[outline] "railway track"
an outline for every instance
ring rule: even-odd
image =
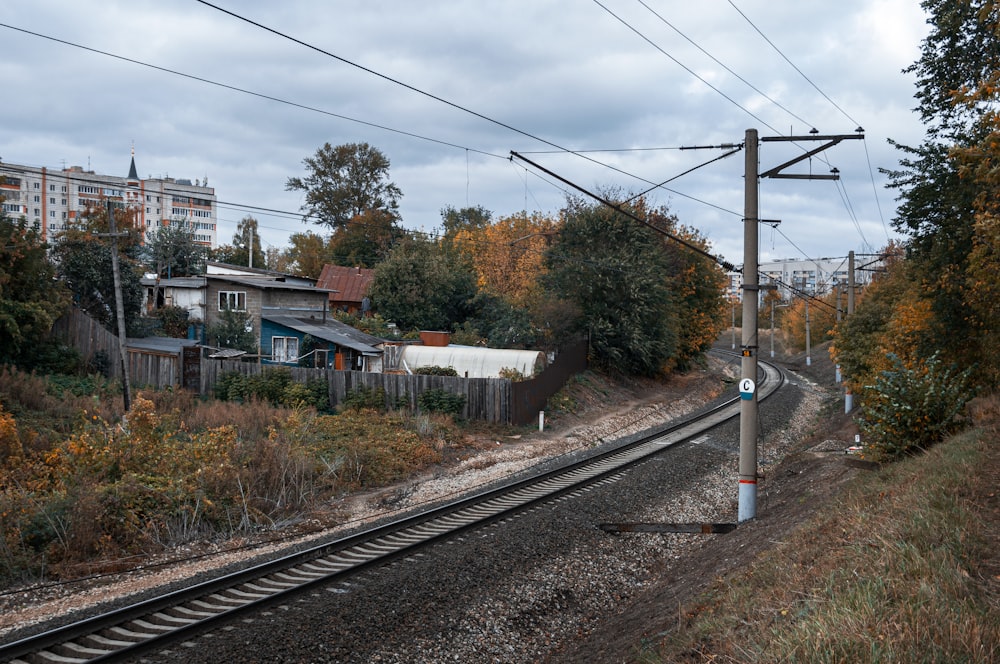
[[[583,490],[597,483],[613,481],[631,465],[689,439],[739,415],[739,398],[735,397],[680,423],[672,424],[646,436],[572,464],[472,496],[279,559],[1,646],[0,661],[24,664],[119,661],[167,647],[171,643],[192,638],[242,614],[248,614],[319,585],[349,584],[353,577],[375,567],[417,554],[423,549],[467,531],[508,518],[540,503]],[[784,383],[784,375],[775,367],[761,361],[757,400],[765,400]]]

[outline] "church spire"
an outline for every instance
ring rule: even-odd
[[[139,180],[135,163],[134,156],[135,152],[133,143],[131,150],[131,160],[129,172],[127,180],[129,184],[133,183],[138,184]]]

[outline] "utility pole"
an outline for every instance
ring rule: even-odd
[[[806,347],[806,365],[811,367],[811,343],[810,326],[809,303],[809,297],[804,298],[805,304],[805,325]]]
[[[775,332],[774,327],[774,295],[772,292],[770,302],[770,356],[772,359],[775,357],[774,342],[774,336]]]
[[[842,284],[838,279],[835,284],[836,298],[836,323],[838,327],[842,319],[841,298]],[[842,382],[841,367],[838,362],[835,366],[835,381],[838,385]]]
[[[732,324],[731,328],[732,334],[731,345],[731,349],[735,351],[736,345],[736,331],[735,320],[736,298],[731,296],[731,306]]]
[[[848,297],[847,314],[849,318],[854,313],[855,299],[855,254],[852,249],[848,255],[848,276],[847,295]],[[849,381],[845,381],[845,393],[844,410],[845,414],[850,413],[853,409],[853,396]]]
[[[825,145],[810,150],[763,173],[759,172],[758,155],[758,133],[756,129],[747,129],[745,136],[745,196],[744,229],[742,362],[740,388],[741,402],[738,511],[738,522],[756,518],[758,404],[755,384],[757,368],[758,280],[758,229],[759,217],[758,182],[762,178],[787,179],[839,179],[839,173],[833,172],[827,175],[801,174],[783,174],[784,169],[807,159],[847,139],[864,139],[863,131],[859,126],[854,135],[819,135],[817,131],[804,136],[763,137],[760,142],[787,142],[828,141]]]
[[[855,303],[855,252],[851,249],[848,256],[848,307],[847,311],[848,317],[854,313]]]
[[[112,250],[111,254],[116,306],[116,312],[123,390],[124,408],[127,415],[130,409],[130,388],[129,371],[127,359],[127,343],[123,301],[119,263],[119,249],[114,210],[112,199],[107,199],[106,204],[109,226],[109,235],[112,240]]]
[[[741,374],[740,447],[739,464],[738,523],[756,517],[757,480],[757,448],[758,404],[754,382],[757,378],[758,284],[758,227],[759,217],[758,186],[758,133],[756,129],[747,129],[745,135],[745,184],[743,290]]]

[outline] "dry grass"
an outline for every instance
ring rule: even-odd
[[[638,659],[647,662],[987,662],[1000,660],[1000,566],[995,548],[1000,527],[997,491],[1000,474],[1000,448],[996,444],[1000,418],[1000,398],[978,399],[971,410],[975,427],[939,445],[923,455],[859,478],[840,503],[824,510],[775,549],[764,554],[740,576],[719,580],[711,592],[696,604],[682,609],[678,628],[662,636],[659,644],[645,649]]]

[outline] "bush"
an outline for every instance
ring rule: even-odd
[[[431,389],[421,393],[417,398],[418,405],[421,410],[425,412],[436,412],[455,416],[460,415],[465,405],[466,399],[464,395],[456,394],[440,389]]]
[[[267,402],[275,406],[283,406],[298,407],[303,405],[315,407],[319,410],[329,410],[329,403],[327,383],[324,379],[314,379],[302,384],[292,382],[291,372],[286,368],[264,370],[260,375],[244,375],[238,372],[226,372],[218,380],[215,387],[216,398],[227,401],[247,402],[254,399]]]
[[[457,377],[458,375],[457,371],[452,367],[428,366],[426,367],[419,367],[414,370],[414,374],[422,375],[443,376],[448,376]]]
[[[523,381],[527,379],[527,378],[519,369],[511,367],[504,367],[499,370],[498,374],[500,378],[508,379],[514,382]]]
[[[343,403],[345,408],[356,411],[363,410],[375,410],[381,412],[386,412],[385,396],[385,392],[383,388],[371,388],[363,386],[347,392]]]
[[[925,449],[956,429],[957,418],[973,395],[973,390],[969,387],[971,369],[960,373],[953,367],[944,368],[936,352],[923,366],[908,368],[898,356],[891,354],[887,356],[892,366],[890,370],[882,371],[875,385],[864,387],[864,411],[859,420],[859,425],[866,436],[866,450],[873,459],[881,461],[895,459],[918,450]]]

